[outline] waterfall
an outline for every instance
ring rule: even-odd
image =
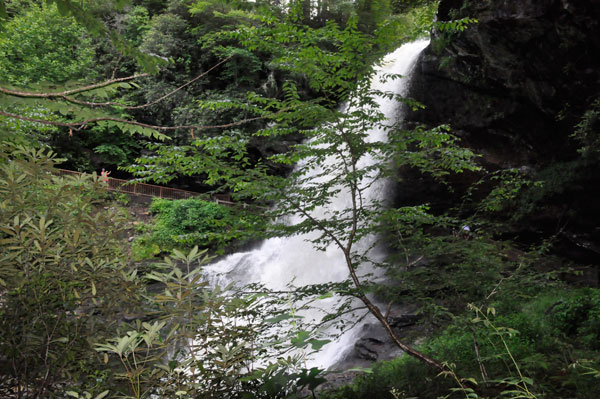
[[[251,251],[233,254],[220,261],[205,267],[203,272],[209,281],[223,285],[229,282],[234,282],[240,285],[251,283],[260,283],[273,290],[283,290],[292,279],[297,286],[345,281],[348,277],[348,270],[342,253],[338,248],[333,246],[325,251],[316,251],[308,240],[311,235],[299,235],[290,237],[266,239],[259,248]],[[385,57],[371,83],[372,89],[400,94],[405,94],[408,78],[404,78],[381,83],[381,77],[385,74],[398,74],[408,76],[419,54],[429,42],[424,40],[406,44]],[[309,360],[308,365],[326,368],[334,364],[353,343],[359,328],[355,327],[324,347]],[[377,98],[378,105],[390,123],[398,120],[398,103],[388,98]],[[382,141],[386,139],[385,129],[376,129],[368,134],[371,141]],[[383,185],[373,185],[366,194],[368,200],[382,195]],[[343,195],[333,200],[332,207],[347,207]],[[335,306],[335,299],[320,300],[320,306]],[[290,223],[299,222],[291,219]]]

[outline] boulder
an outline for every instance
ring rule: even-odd
[[[375,321],[363,325],[357,335],[357,339],[352,347],[339,362],[332,367],[333,370],[344,370],[359,367],[369,367],[374,361],[389,360],[398,357],[403,353],[391,339],[388,333],[380,323]],[[388,321],[400,338],[407,338],[408,335],[418,331],[417,323],[420,317],[415,314],[416,307],[404,305],[402,306],[393,306],[390,310],[388,316]]]

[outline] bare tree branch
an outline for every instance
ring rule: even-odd
[[[60,98],[71,103],[93,107],[107,107],[112,106],[119,107],[123,109],[132,110],[140,109],[149,107],[158,103],[173,95],[184,88],[192,84],[232,58],[232,55],[217,63],[207,70],[180,86],[166,94],[155,100],[147,103],[135,106],[129,106],[116,102],[93,102],[81,100],[70,96],[70,94],[76,94],[117,83],[135,79],[141,77],[150,76],[147,74],[136,75],[124,78],[112,79],[105,82],[68,91],[56,93],[39,93],[15,91],[0,87],[0,92],[9,95],[25,98],[47,98],[45,99]]]
[[[28,117],[21,115],[0,111],[0,115],[11,118],[53,126],[69,127],[75,130],[80,130],[85,128],[89,124],[104,121],[110,121],[123,123],[152,129],[162,131],[170,131],[180,129],[196,129],[200,130],[211,129],[220,129],[233,127],[254,121],[267,119],[289,110],[289,108],[284,108],[276,112],[261,116],[251,118],[247,118],[242,120],[226,124],[216,125],[188,125],[166,126],[152,125],[126,119],[111,117],[101,117],[88,119],[77,122],[68,122],[52,121]]]
[[[206,75],[224,63],[230,60],[233,56],[229,56],[202,73],[191,80],[182,85],[177,88],[154,101],[141,105],[129,107],[123,107],[126,109],[139,109],[147,107],[155,104],[169,97],[184,88],[190,85]]]
[[[116,79],[112,79],[99,83],[61,92],[49,93],[45,93],[25,92],[12,90],[0,87],[0,93],[2,93],[13,96],[27,98],[65,98],[71,95],[104,87],[111,85],[111,84],[124,82],[136,79],[142,77],[149,76],[149,74],[145,73]]]

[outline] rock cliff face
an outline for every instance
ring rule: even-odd
[[[513,235],[548,236],[561,232],[564,243],[557,246],[564,255],[570,253],[577,262],[600,264],[600,230],[597,224],[600,219],[600,177],[597,172],[600,156],[583,161],[577,150],[582,144],[571,137],[584,114],[600,96],[600,0],[441,0],[437,20],[446,21],[470,17],[479,20],[462,32],[433,32],[431,45],[422,54],[413,76],[410,96],[426,105],[427,109],[409,115],[407,123],[422,123],[432,126],[449,123],[453,132],[462,139],[462,144],[482,155],[481,162],[488,170],[515,168],[525,171],[533,180],[546,180],[547,193],[543,199],[534,204],[534,210],[514,227]],[[427,183],[423,176],[414,175],[422,182],[402,192],[397,204],[421,203],[425,200],[443,207],[458,199],[442,194],[443,189]],[[477,177],[462,176],[455,183],[458,187]],[[551,183],[548,177],[561,181]],[[415,188],[426,184],[425,190]],[[552,193],[552,184],[557,187]]]
[[[448,123],[467,146],[484,155],[484,163],[491,167],[518,167],[544,164],[571,156],[576,144],[568,137],[584,112],[599,94],[600,67],[597,60],[600,56],[600,0],[441,0],[437,20],[444,21],[467,17],[476,18],[479,22],[458,33],[433,32],[432,43],[422,56],[413,80],[412,96],[427,106],[425,111],[412,116],[413,121],[435,124]]]

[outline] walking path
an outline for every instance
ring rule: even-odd
[[[237,203],[230,201],[228,195],[211,195],[203,194],[190,191],[161,186],[143,183],[131,182],[127,180],[112,178],[106,175],[102,178],[107,182],[107,190],[120,192],[128,194],[169,199],[183,199],[196,198],[213,201],[226,206],[241,206],[244,208],[249,207],[266,209],[261,207],[253,205],[249,205],[244,203]],[[58,175],[81,175],[85,173],[63,169],[57,169]]]

